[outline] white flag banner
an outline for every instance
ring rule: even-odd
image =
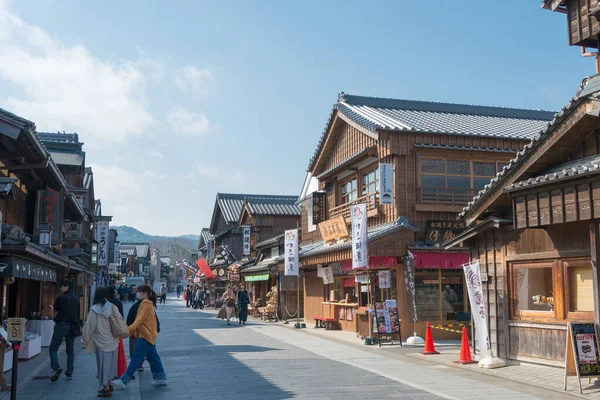
[[[326,284],[330,284],[334,283],[334,278],[333,271],[331,267],[324,267],[323,270],[323,283]]]
[[[480,265],[479,261],[463,265],[468,292],[475,328],[475,339],[477,343],[477,347],[484,358],[491,356],[491,352],[488,331],[487,317],[481,278]]]
[[[251,226],[247,225],[243,226],[242,225],[243,239],[243,256],[247,256],[251,254]]]
[[[391,288],[391,271],[379,271],[378,273],[379,287],[380,289],[384,289]]]
[[[285,238],[284,242],[285,250],[284,254],[285,266],[285,276],[298,276],[299,272],[298,263],[298,231],[295,229],[291,230],[285,231]]]
[[[361,274],[359,275],[355,275],[355,281],[358,283],[363,284],[367,284],[368,282],[368,276],[365,274]]]
[[[393,169],[391,163],[379,163],[380,178],[379,183],[380,202],[382,205],[387,204],[393,204]]]
[[[366,204],[358,204],[350,207],[352,230],[352,269],[368,267],[367,231],[367,221]]]
[[[317,266],[317,277],[323,277],[323,266],[319,264]]]

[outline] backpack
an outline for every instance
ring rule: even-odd
[[[113,304],[113,311],[109,319],[111,331],[114,338],[125,339],[130,336],[128,328],[126,322],[120,314],[117,308]]]

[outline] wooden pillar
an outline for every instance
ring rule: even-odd
[[[600,258],[600,242],[598,221],[594,220],[590,222],[590,245],[592,269],[593,292],[594,300],[594,321],[597,329],[600,329],[600,276],[598,270],[598,265]]]

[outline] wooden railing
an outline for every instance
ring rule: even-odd
[[[371,216],[378,213],[379,207],[379,197],[378,193],[371,193],[344,204],[334,207],[329,210],[329,219],[341,216],[345,217],[346,219],[350,219],[350,206],[352,205],[364,203],[366,204],[367,214]]]
[[[476,192],[472,189],[461,189],[443,188],[417,187],[417,201],[420,203],[436,203],[456,205],[464,205],[470,201],[474,196]]]

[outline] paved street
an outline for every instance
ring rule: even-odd
[[[221,398],[252,399],[382,399],[386,398],[407,399],[433,399],[444,398],[463,399],[484,396],[488,399],[558,399],[571,397],[562,394],[433,364],[405,356],[390,356],[389,352],[341,343],[279,325],[271,325],[253,321],[243,327],[215,319],[213,310],[204,312],[187,309],[182,301],[169,298],[167,306],[158,306],[162,331],[157,345],[171,385],[162,389],[150,386],[152,378],[150,372],[141,372],[126,391],[115,392],[112,398],[123,399],[217,399]],[[50,372],[48,367],[20,389],[18,399],[90,399],[96,397],[95,356],[80,352],[77,357],[74,380],[69,382],[62,379],[53,385],[47,378]]]

